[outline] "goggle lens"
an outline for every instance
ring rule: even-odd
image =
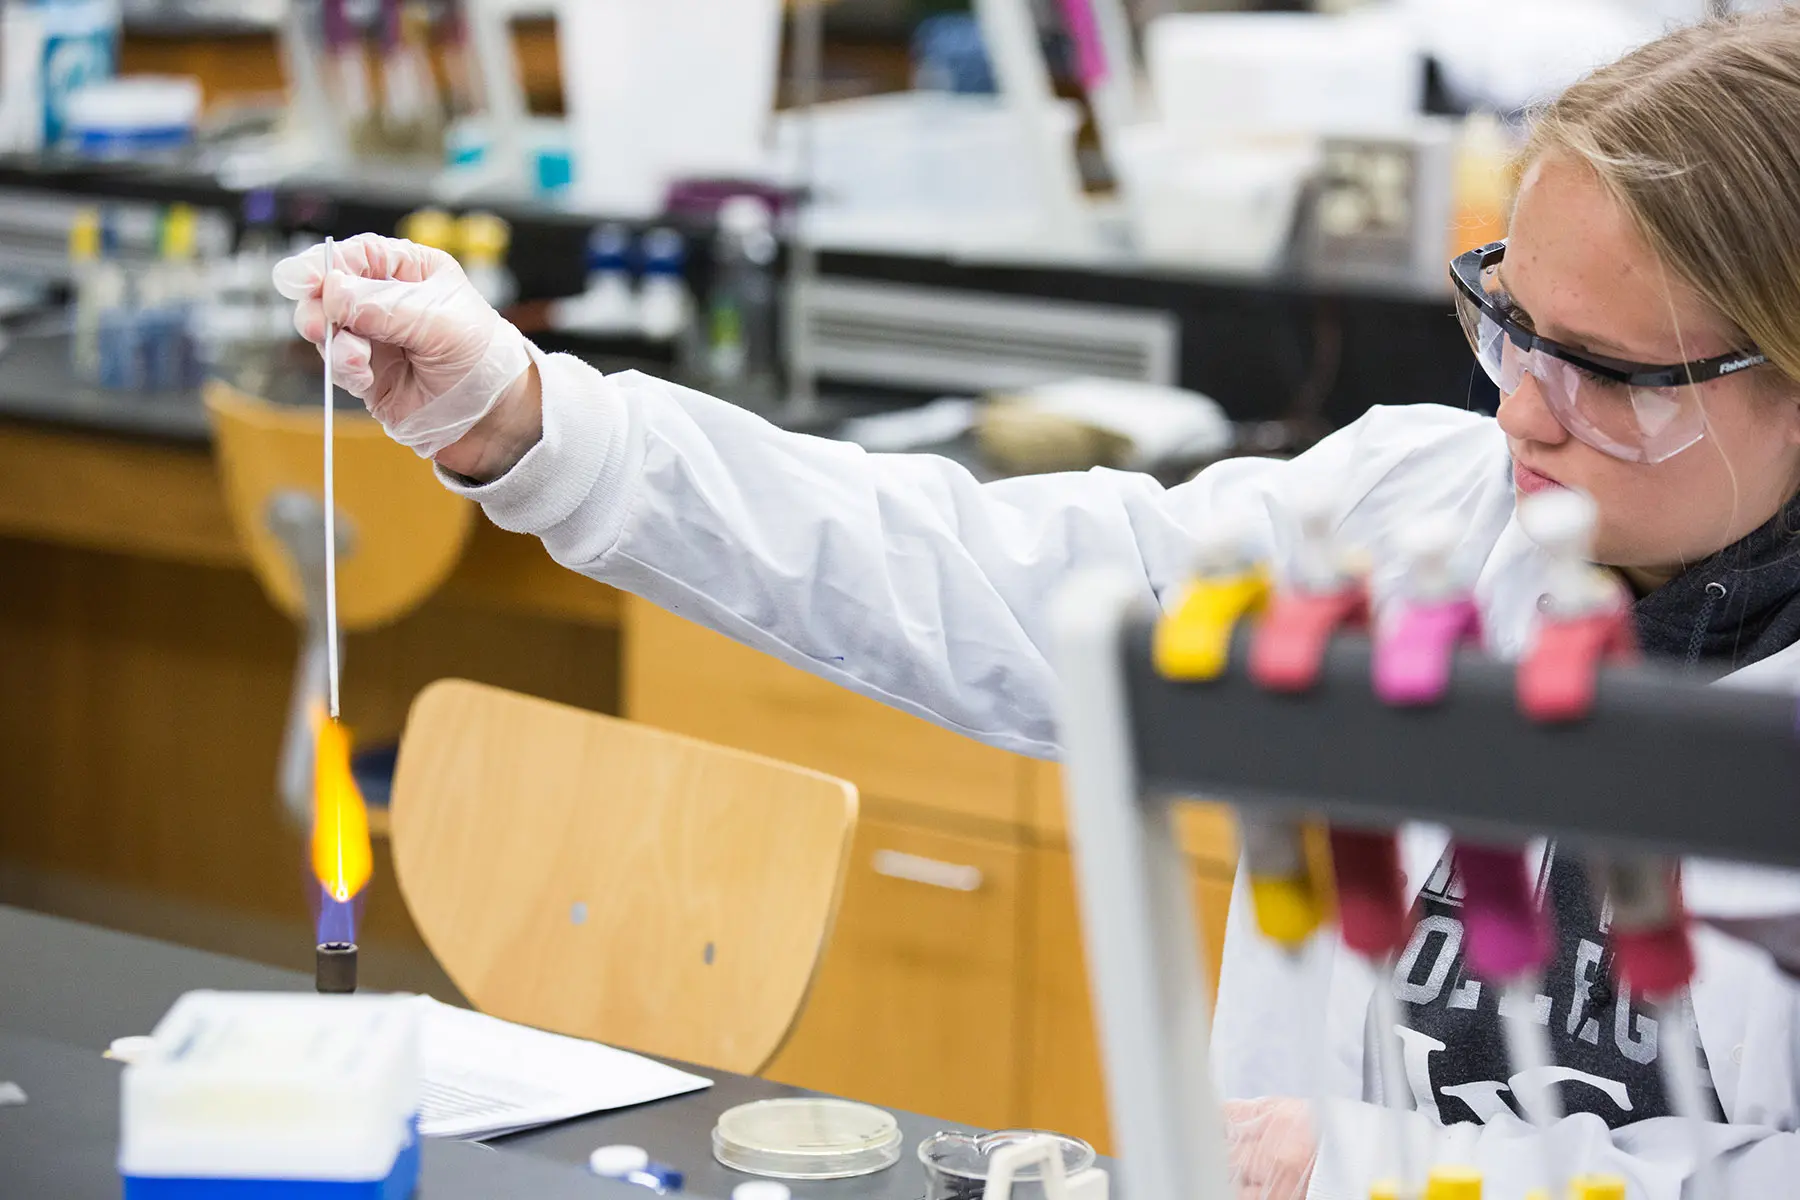
[[[1699,441],[1705,433],[1705,413],[1694,387],[1636,388],[1595,374],[1537,349],[1522,351],[1489,313],[1458,290],[1455,295],[1458,319],[1484,372],[1506,397],[1516,393],[1528,373],[1537,381],[1548,408],[1570,434],[1595,449],[1625,461],[1649,463],[1662,462]]]

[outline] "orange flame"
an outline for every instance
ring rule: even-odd
[[[340,902],[348,902],[366,886],[372,872],[372,855],[366,806],[350,770],[350,736],[338,722],[329,718],[322,708],[315,711],[314,818],[312,841],[312,862],[315,875],[330,897]]]

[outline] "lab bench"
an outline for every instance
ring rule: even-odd
[[[414,693],[433,678],[460,675],[639,720],[834,773],[855,782],[865,799],[839,919],[811,1000],[770,1078],[984,1125],[1055,1127],[1107,1145],[1099,1071],[1056,768],[980,745],[831,685],[556,566],[537,542],[479,522],[453,575],[420,611],[388,628],[349,638],[345,717],[365,742],[396,736]],[[310,952],[297,833],[283,825],[273,788],[297,633],[260,592],[229,518],[197,395],[114,395],[72,384],[60,340],[18,337],[0,363],[0,726],[0,897],[126,929],[302,966]],[[374,986],[418,986],[438,979],[396,895],[382,846],[365,928],[365,975]],[[1231,828],[1217,813],[1198,809],[1185,833],[1197,910],[1217,946],[1235,857]]]
[[[0,1108],[0,1194],[94,1200],[118,1196],[119,1067],[100,1054],[114,1037],[148,1032],[179,995],[193,989],[296,991],[310,989],[311,977],[0,906],[0,1079],[18,1083],[28,1096],[22,1107]],[[456,1200],[461,1197],[530,1196],[537,1200],[629,1200],[644,1193],[588,1175],[582,1166],[593,1149],[604,1144],[636,1144],[685,1174],[685,1194],[721,1200],[748,1177],[726,1169],[712,1158],[710,1132],[721,1111],[749,1101],[800,1094],[794,1088],[701,1067],[714,1086],[699,1092],[494,1140],[491,1148],[463,1142],[426,1141],[420,1200]],[[799,1185],[805,1200],[915,1200],[926,1191],[923,1168],[911,1149],[935,1131],[968,1127],[896,1111],[906,1150],[894,1166],[869,1177]]]
[[[1031,253],[827,243],[817,253],[818,295],[828,301],[848,291],[880,301],[844,330],[806,304],[806,343],[827,387],[887,388],[912,398],[977,391],[965,361],[1031,363],[1033,323],[1062,313],[1146,328],[1097,338],[1090,347],[1056,346],[1048,368],[1140,377],[1197,390],[1218,400],[1236,421],[1296,420],[1316,434],[1348,423],[1374,405],[1434,402],[1492,410],[1494,390],[1474,364],[1450,303],[1447,279],[1438,287],[1316,278],[1297,272],[1235,277],[1142,259],[1121,247],[1070,255],[1046,246]],[[237,214],[243,195],[194,165],[111,164],[62,157],[0,156],[0,256],[51,273],[63,271],[64,241],[53,212],[112,200],[188,204]],[[493,209],[514,227],[508,263],[525,301],[579,294],[585,284],[586,239],[601,218],[530,202],[480,196],[459,207]],[[366,231],[391,234],[404,214],[433,202],[428,175],[410,179],[307,178],[277,187],[284,201],[305,200],[316,231],[342,238]],[[706,223],[673,221],[698,247],[688,258],[689,283],[703,290],[710,270]],[[871,335],[905,342],[910,354],[869,353]],[[920,371],[919,359],[940,352],[953,362],[942,372]],[[932,316],[948,307],[959,315],[947,330]]]

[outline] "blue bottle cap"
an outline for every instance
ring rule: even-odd
[[[630,230],[622,225],[608,224],[596,228],[589,237],[587,253],[587,264],[590,271],[619,271],[628,269],[632,244]]]
[[[642,249],[646,274],[680,274],[685,266],[686,252],[686,241],[678,232],[667,228],[658,228],[649,232],[643,240]]]

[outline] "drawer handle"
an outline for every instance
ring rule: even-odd
[[[944,862],[898,851],[885,849],[876,851],[872,863],[874,871],[882,876],[960,892],[976,892],[982,887],[984,873],[977,867]]]

